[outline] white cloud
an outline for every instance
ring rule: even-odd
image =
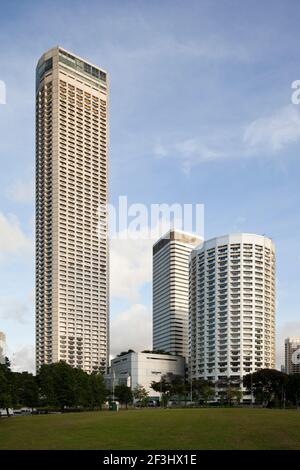
[[[9,199],[15,202],[20,203],[29,203],[33,201],[34,197],[34,180],[32,179],[28,181],[17,180],[11,187],[7,189],[6,194]]]
[[[153,226],[147,225],[141,227],[139,232],[135,232],[129,228],[128,231],[118,232],[116,238],[112,238],[110,242],[110,293],[112,297],[124,299],[137,303],[140,299],[140,289],[146,284],[151,282],[152,278],[152,247],[159,237],[166,233],[170,228],[171,223],[167,218],[163,218]],[[173,223],[175,227],[179,228],[182,221],[178,219],[175,214]],[[156,221],[147,221],[150,223]]]
[[[0,319],[10,321],[17,322],[22,324],[27,323],[29,316],[31,316],[34,309],[34,291],[24,298],[11,295],[3,296],[0,297]]]
[[[272,115],[267,117],[258,118],[246,127],[243,138],[245,145],[250,147],[250,151],[264,151],[277,152],[281,150],[284,146],[297,141],[300,139],[300,114],[296,106],[291,105],[281,109]]]
[[[218,159],[222,158],[225,156],[223,152],[219,151],[208,146],[203,142],[196,139],[190,139],[180,142],[175,145],[175,149],[179,154],[182,159],[183,170],[188,173],[192,167],[200,163],[205,162],[209,162]]]
[[[145,284],[151,281],[152,271],[152,240],[129,240],[112,240],[110,254],[111,259],[110,264],[111,288],[111,296],[126,299],[135,302],[139,300],[139,292],[141,287]]]
[[[11,367],[14,372],[20,372],[27,371],[33,373],[35,372],[35,348],[31,345],[26,345],[21,347],[14,352],[9,356],[11,361]]]
[[[263,157],[264,158],[276,157],[285,146],[295,143],[300,141],[300,113],[297,106],[291,105],[279,110],[270,116],[257,118],[249,124],[243,126],[237,125],[236,127],[224,129],[201,130],[200,134],[196,137],[188,137],[177,140],[171,134],[164,139],[157,139],[153,147],[153,153],[158,158],[171,158],[178,161],[184,173],[188,174],[192,168],[200,164],[212,162],[218,160],[226,160]]]
[[[21,255],[32,254],[33,250],[33,242],[23,231],[20,225],[18,218],[12,214],[6,215],[0,212],[0,260],[9,255]]]
[[[155,156],[159,158],[161,157],[165,157],[169,155],[169,150],[164,146],[163,146],[161,142],[157,142],[154,147],[154,152]]]
[[[124,311],[111,320],[111,329],[110,333],[111,339],[111,354],[114,356],[123,351],[127,351],[128,349],[132,349],[138,352],[142,350],[151,348],[152,340],[152,323],[151,312],[149,308],[142,304],[133,304],[128,310]]]
[[[183,171],[187,174],[190,172],[191,168],[199,164],[216,160],[228,156],[223,152],[212,146],[205,143],[204,139],[198,138],[190,138],[179,141],[169,145],[164,145],[160,142],[155,145],[153,150],[156,157],[160,158],[165,157],[175,158],[179,161]]]

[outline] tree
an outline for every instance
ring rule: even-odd
[[[215,397],[215,390],[214,388],[210,386],[206,386],[205,389],[204,387],[201,393],[201,396],[205,404],[207,405],[209,401],[214,399]]]
[[[0,364],[0,407],[5,408],[9,418],[9,408],[13,406],[16,402],[16,392],[14,386],[14,373],[11,371],[9,358],[5,357],[4,363]]]
[[[240,377],[232,376],[231,377],[227,376],[222,376],[215,384],[218,389],[219,393],[220,401],[221,404],[227,404],[231,406],[234,403],[240,403],[243,397],[243,392],[241,388],[242,381]]]
[[[18,404],[23,406],[27,406],[31,408],[38,406],[39,402],[39,391],[37,382],[37,378],[30,373],[26,372],[20,373],[14,373],[14,385],[16,396],[16,400]]]
[[[59,406],[63,412],[65,407],[70,407],[75,405],[75,392],[76,386],[74,370],[72,367],[63,361],[60,362],[42,366],[40,370],[38,378],[42,399],[46,405],[55,406]]]
[[[186,383],[184,379],[184,378],[179,375],[172,374],[168,374],[167,379],[170,383],[171,384],[170,393],[171,396],[176,396],[178,401],[179,401],[180,403],[182,396],[184,396],[186,400],[186,394],[187,390]]]
[[[141,402],[142,406],[146,406],[148,402],[149,398],[149,395],[146,389],[141,385],[135,385],[137,386],[133,389],[132,394],[134,399]]]
[[[162,376],[160,380],[160,381],[151,383],[151,387],[154,391],[159,392],[160,392],[160,398],[163,406],[166,408],[170,399],[171,383],[168,381],[166,376]]]
[[[238,388],[229,386],[225,392],[225,399],[228,404],[231,405],[234,403],[240,403],[241,400],[243,396],[243,391]]]
[[[89,385],[90,397],[90,401],[92,408],[96,407],[100,407],[101,410],[103,404],[107,398],[109,394],[109,392],[106,388],[103,375],[100,373],[92,373],[89,377]]]
[[[247,389],[248,393],[253,393],[256,401],[262,403],[263,406],[266,407],[270,406],[272,402],[276,401],[283,401],[284,399],[286,386],[288,378],[286,374],[272,369],[262,369],[258,371],[251,374],[246,375],[243,380],[243,384]]]
[[[71,407],[75,405],[75,380],[74,369],[69,365],[63,361],[53,364],[54,370],[56,399],[62,410],[66,407]]]
[[[161,399],[163,406],[167,407],[168,403],[172,396],[176,395],[179,400],[181,395],[186,393],[186,387],[183,377],[170,373],[168,373],[161,377],[161,380],[158,382],[151,382],[151,388],[156,391],[161,393]]]
[[[74,379],[74,402],[76,406],[87,407],[91,406],[91,400],[89,375],[80,368],[73,369]]]
[[[41,405],[49,407],[60,407],[61,410],[73,406],[86,408],[89,407],[101,407],[109,393],[106,388],[103,375],[99,372],[95,372],[90,375],[81,369],[72,367],[63,361],[56,363],[44,365],[40,368],[38,375],[36,377],[27,372],[15,373],[11,371],[9,361],[7,358],[5,363],[0,365],[0,407],[6,408],[8,416],[10,407],[18,405],[27,406],[32,408]]]
[[[121,404],[125,404],[126,406],[126,410],[128,407],[128,403],[131,403],[133,398],[133,395],[130,387],[129,387],[124,384],[120,384],[115,387],[115,396],[117,397]]]
[[[196,397],[198,401],[203,400],[205,404],[207,404],[209,400],[213,399],[215,396],[215,390],[211,381],[204,379],[193,379],[191,385],[193,396],[197,396]]]
[[[9,416],[9,409],[11,406],[11,400],[10,386],[7,378],[3,370],[1,368],[0,371],[0,408],[5,408],[7,413],[8,418]]]
[[[37,379],[40,395],[40,401],[43,406],[57,406],[57,403],[55,389],[55,384],[54,369],[52,364],[45,364],[41,366],[38,374]]]
[[[289,375],[287,380],[286,387],[287,397],[289,401],[296,405],[297,409],[299,409],[300,403],[300,374],[292,374],[290,375]]]

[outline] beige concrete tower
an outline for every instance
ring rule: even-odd
[[[109,294],[108,248],[106,210],[108,195],[108,81],[106,72],[57,46],[45,53],[38,62],[36,73],[36,366],[64,360],[73,366],[82,368],[88,372],[105,368],[108,360]]]
[[[153,247],[153,349],[160,350],[181,355],[188,359],[188,353],[189,349],[188,345],[189,337],[188,333],[189,321],[189,257],[193,249],[202,242],[202,238],[182,231],[173,229],[158,240]]]

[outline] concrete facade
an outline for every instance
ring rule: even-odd
[[[192,252],[190,262],[190,320],[189,325],[190,347],[190,375],[194,378],[204,378],[217,382],[230,378],[238,384],[244,375],[265,368],[275,368],[275,247],[273,241],[264,236],[243,233],[223,236],[206,241]]]
[[[195,235],[176,230],[171,230],[158,240],[153,247],[153,349],[160,350],[181,355],[188,359],[188,320],[189,298],[189,258],[191,251],[203,240]]]
[[[160,392],[155,392],[151,387],[151,383],[160,381],[161,377],[169,373],[176,375],[184,376],[185,372],[185,361],[183,357],[166,354],[158,354],[151,352],[130,352],[116,357],[111,362],[110,380],[114,382],[115,386],[119,384],[124,384],[134,389],[138,384],[144,387],[152,398],[157,398],[160,396]]]
[[[41,365],[64,360],[73,366],[82,368],[88,372],[105,370],[108,361],[109,347],[109,267],[106,207],[108,196],[108,80],[107,72],[57,46],[45,53],[38,62],[36,70],[36,366],[38,370]]]

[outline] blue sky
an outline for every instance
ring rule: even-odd
[[[34,336],[34,128],[34,96],[35,64],[44,51],[58,44],[110,71],[111,88],[110,127],[110,193],[112,202],[116,202],[119,195],[127,195],[129,202],[147,203],[205,203],[205,238],[237,231],[264,233],[273,238],[277,246],[278,274],[277,298],[278,362],[282,361],[283,336],[300,334],[298,299],[300,264],[299,180],[300,172],[300,107],[291,103],[291,83],[300,78],[299,39],[300,4],[296,1],[201,1],[86,1],[28,1],[8,1],[0,7],[0,79],[6,83],[7,104],[0,107],[0,329],[6,332],[9,351],[16,368],[32,367]],[[151,337],[151,244],[143,243],[113,250],[111,314],[114,352],[126,347],[139,348],[150,345]]]

